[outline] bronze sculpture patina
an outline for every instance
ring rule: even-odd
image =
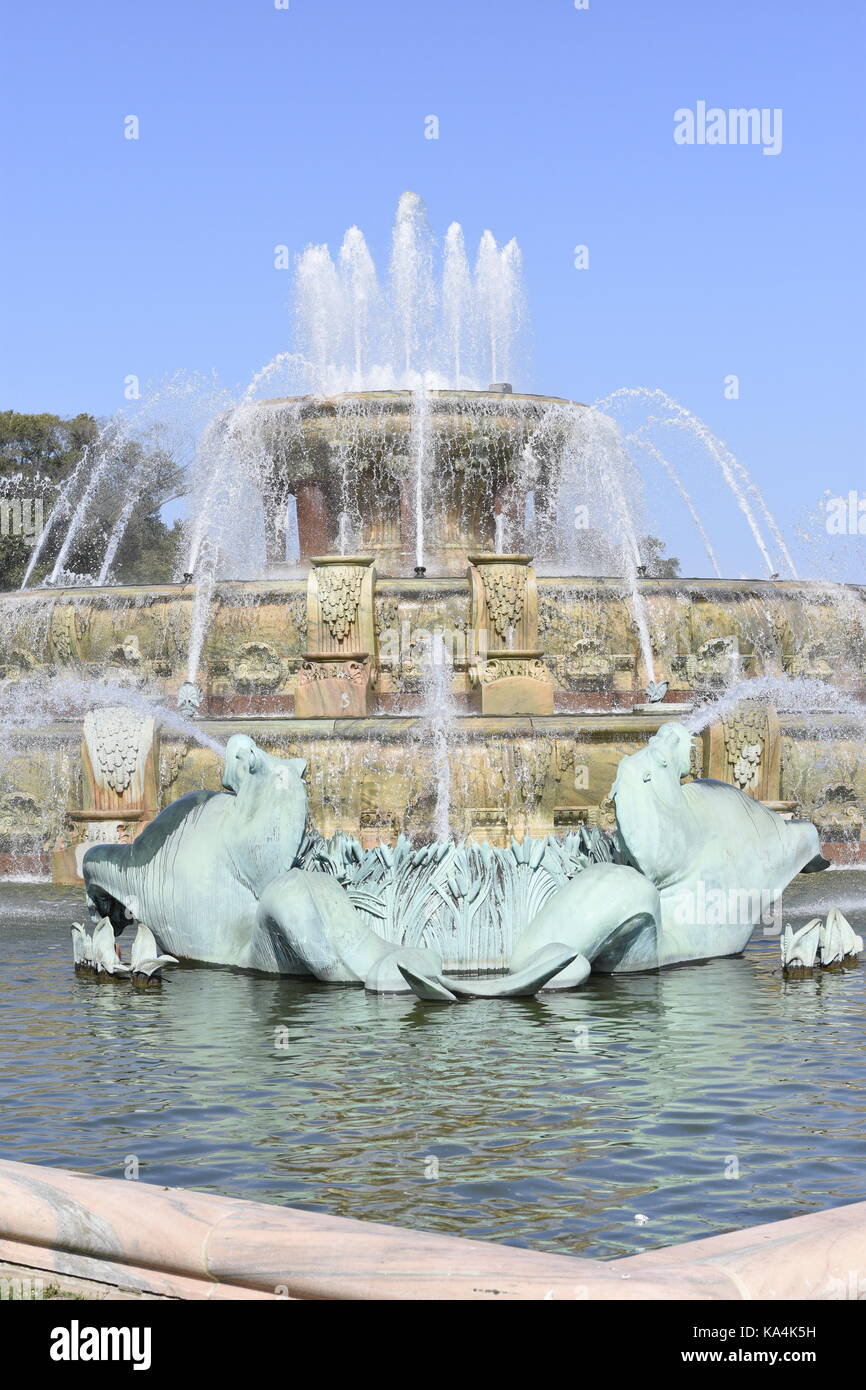
[[[682,725],[670,723],[653,736],[644,749],[622,760],[614,787],[621,862],[575,861],[575,871],[528,920],[515,922],[508,975],[468,980],[444,973],[442,953],[425,941],[423,929],[411,932],[409,915],[397,941],[375,930],[370,922],[386,916],[369,890],[354,902],[325,846],[313,858],[308,854],[306,762],[269,755],[246,734],[234,734],[227,745],[222,790],[193,792],[172,803],[131,844],[95,845],[84,856],[83,871],[92,916],[109,919],[118,935],[131,922],[146,922],[161,950],[181,958],[365,987],[378,993],[413,990],[423,998],[449,1000],[465,995],[503,997],[580,986],[592,970],[620,973],[739,953],[764,913],[799,870],[823,868],[816,829],[807,822],[789,822],[731,786],[703,779],[686,784],[691,736]],[[448,845],[424,849],[419,896],[435,889],[432,872]],[[734,913],[705,910],[720,899],[737,905]],[[488,875],[498,871],[490,854],[476,861]],[[480,896],[487,884],[463,883],[463,894]],[[469,957],[462,962],[477,973],[487,962]],[[520,915],[516,894],[502,909]]]

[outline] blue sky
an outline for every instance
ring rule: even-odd
[[[822,491],[866,490],[863,464],[864,12],[854,0],[657,0],[591,0],[587,11],[568,0],[290,0],[286,11],[269,0],[146,0],[134,6],[91,0],[81,7],[51,1],[7,10],[2,81],[6,177],[2,407],[106,414],[123,405],[124,377],[155,381],[180,368],[201,369],[238,384],[290,342],[290,274],[274,269],[273,246],[338,240],[349,223],[361,225],[382,265],[397,197],[407,187],[423,195],[437,233],[458,218],[473,246],[484,228],[522,243],[533,328],[533,371],[519,386],[590,401],[622,385],[660,386],[701,415],[751,469],[786,526],[819,501]],[[754,147],[680,147],[673,140],[673,112],[704,99],[710,106],[782,108],[784,148],[775,158]],[[731,566],[758,571],[745,531],[728,556]],[[123,139],[124,116],[140,117],[140,140]],[[590,269],[573,268],[577,244],[590,247]],[[739,376],[740,400],[725,400],[724,379]],[[424,139],[427,115],[439,116],[440,139]]]

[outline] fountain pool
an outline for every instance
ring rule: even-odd
[[[360,231],[350,229],[336,258],[320,245],[298,257],[296,340],[237,391],[178,382],[105,427],[59,493],[18,591],[0,596],[0,1039],[5,1158],[188,1187],[381,1222],[608,1259],[866,1198],[865,969],[820,969],[808,979],[782,977],[778,931],[838,908],[864,932],[866,845],[866,589],[802,565],[747,470],[695,415],[658,388],[619,389],[591,405],[522,390],[520,249],[484,233],[473,272],[457,223],[437,253],[419,198],[400,199],[388,271],[380,277]],[[476,882],[518,884],[526,924],[576,847],[610,845],[613,776],[680,714],[685,725],[675,772],[726,783],[778,813],[811,821],[831,871],[791,882],[772,929],[756,929],[743,954],[652,973],[590,977],[578,991],[437,1005],[297,978],[186,963],[148,992],[72,974],[68,923],[84,915],[82,867],[128,843],[176,798],[219,785],[228,742],[242,729],[269,758],[308,763],[308,810],[368,927],[389,943],[439,949],[448,972],[502,969],[511,954],[498,895],[467,892]],[[175,462],[187,517],[172,583],[120,585],[113,574],[125,531],[151,480],[128,462],[143,441]],[[725,549],[737,531],[747,535],[761,578],[732,575]],[[688,579],[664,550],[687,527],[698,557]],[[496,870],[467,877],[459,866],[480,861]]]
[[[140,1179],[554,1251],[609,1258],[866,1198],[866,1098],[861,1059],[866,1039],[866,972],[863,968],[786,982],[779,975],[779,939],[756,934],[742,957],[632,978],[593,976],[580,992],[515,1001],[478,1000],[444,1010],[407,996],[375,998],[355,990],[205,967],[176,968],[159,992],[138,994],[71,974],[68,922],[82,907],[79,892],[42,885],[0,886],[0,1068],[4,1092],[4,1157],[119,1177],[137,1160]],[[855,871],[835,871],[795,882],[785,895],[785,917],[796,925],[836,904],[858,922],[866,908],[866,881]]]

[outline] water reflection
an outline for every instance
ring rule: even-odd
[[[137,1155],[142,1179],[526,1245],[607,1257],[866,1197],[863,1075],[864,969],[787,983],[778,976],[778,941],[755,938],[744,957],[618,980],[596,978],[581,992],[522,1001],[474,1000],[445,1009],[407,997],[375,999],[360,991],[197,967],[177,970],[159,992],[141,993],[72,975],[67,922],[81,910],[78,895],[40,885],[3,885],[0,894],[2,1155],[120,1176],[128,1155]],[[798,923],[835,900],[862,931],[866,892],[862,875],[835,873],[798,884],[786,899],[787,919]]]

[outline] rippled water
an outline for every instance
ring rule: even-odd
[[[785,983],[778,974],[778,941],[756,936],[743,957],[619,980],[596,977],[580,992],[525,1001],[472,1001],[450,1007],[204,967],[175,969],[159,992],[143,993],[73,975],[68,923],[82,914],[80,894],[38,884],[0,886],[0,1156],[122,1176],[127,1155],[138,1156],[141,1179],[539,1248],[610,1257],[866,1197],[866,968]],[[801,880],[786,896],[787,919],[796,922],[836,901],[861,933],[866,923],[866,874],[836,872]]]

